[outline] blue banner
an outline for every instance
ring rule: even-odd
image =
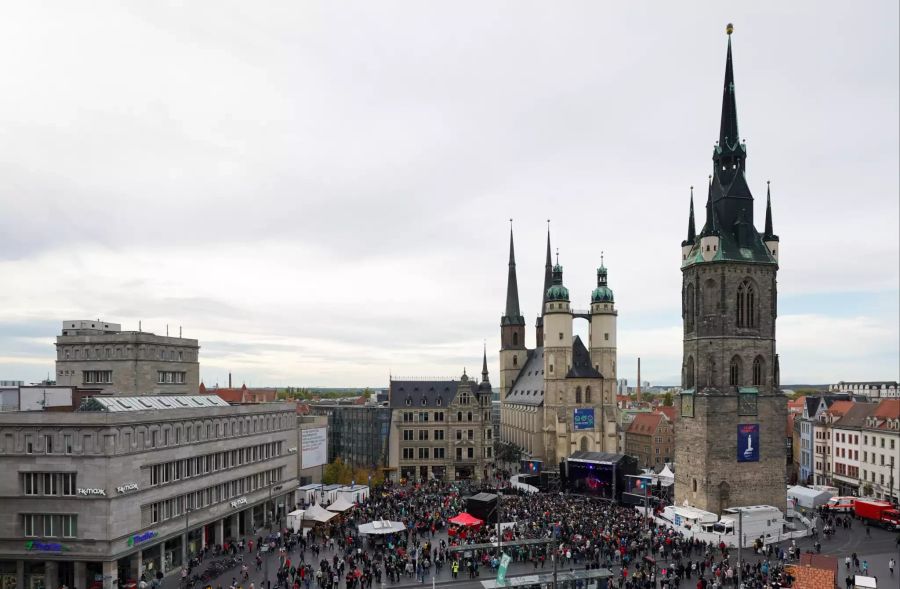
[[[737,424],[737,462],[759,462],[759,424]]]
[[[574,410],[574,430],[594,429],[594,408],[578,408]]]

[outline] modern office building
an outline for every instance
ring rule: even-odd
[[[377,469],[387,467],[389,454],[389,434],[392,415],[390,407],[376,404],[355,405],[335,402],[309,403],[310,413],[315,416],[323,416],[327,418],[328,435],[328,461],[332,462],[339,458],[344,462],[356,468]]]
[[[57,385],[99,389],[105,392],[130,396],[150,395],[197,394],[199,389],[199,345],[197,340],[178,337],[161,336],[142,331],[122,331],[120,324],[91,320],[67,320],[62,323],[62,333],[57,338],[56,381]]]
[[[0,482],[0,588],[54,589],[62,584],[80,589],[96,584],[112,589],[115,579],[123,582],[177,567],[204,545],[215,545],[253,533],[254,528],[282,518],[293,506],[298,480],[296,409],[292,402],[231,406],[216,396],[185,396],[97,397],[86,400],[77,412],[28,411],[0,413],[0,455],[7,474]]]

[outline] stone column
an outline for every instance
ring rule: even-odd
[[[213,524],[214,526],[213,544],[221,546],[224,542],[224,518],[218,520]]]
[[[25,564],[23,560],[16,560],[16,585],[17,589],[25,589],[25,585],[24,574]]]
[[[183,567],[187,562],[188,540],[188,531],[186,531],[181,533],[181,561]]]
[[[231,514],[231,523],[232,539],[234,543],[240,540],[241,535],[240,532],[240,521],[239,512]]]
[[[102,562],[103,580],[103,589],[117,589],[118,585],[113,583],[117,578],[118,573],[116,560],[106,561]]]
[[[255,526],[255,523],[253,515],[254,508],[250,507],[242,512],[243,513],[244,527],[245,535],[250,536]]]
[[[45,566],[44,583],[46,589],[57,589],[58,585],[58,563],[55,561],[45,561]]]
[[[83,561],[76,561],[74,564],[74,580],[73,578],[74,585],[72,589],[87,589],[88,585],[86,563]]]
[[[160,570],[164,575],[167,570],[167,566],[165,560],[165,541],[161,541],[158,546],[160,554]]]

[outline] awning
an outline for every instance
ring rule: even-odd
[[[354,507],[354,504],[348,501],[342,496],[335,501],[327,507],[327,510],[333,512],[343,512]]]
[[[407,527],[401,522],[393,521],[379,520],[359,525],[358,528],[359,533],[365,535],[385,535],[405,531]]]
[[[338,514],[327,511],[317,504],[305,510],[304,519],[324,523],[337,516]]]

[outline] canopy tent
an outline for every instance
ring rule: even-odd
[[[827,503],[832,496],[830,492],[826,491],[822,491],[800,486],[792,486],[787,491],[787,499],[792,502],[794,507],[802,507],[808,509],[814,509]]]
[[[667,463],[662,470],[657,475],[662,485],[666,485],[668,483],[674,483],[674,474]]]
[[[343,512],[354,507],[354,504],[348,501],[343,496],[339,496],[332,504],[327,507],[327,510],[333,512]]]
[[[379,520],[358,525],[358,532],[363,535],[385,535],[400,532],[406,530],[406,526],[402,522],[394,521]]]
[[[448,521],[453,524],[468,527],[479,526],[485,523],[484,521],[473,516],[465,512],[463,512],[452,518]]]
[[[330,512],[316,504],[305,510],[304,519],[324,523],[337,516],[337,513]]]

